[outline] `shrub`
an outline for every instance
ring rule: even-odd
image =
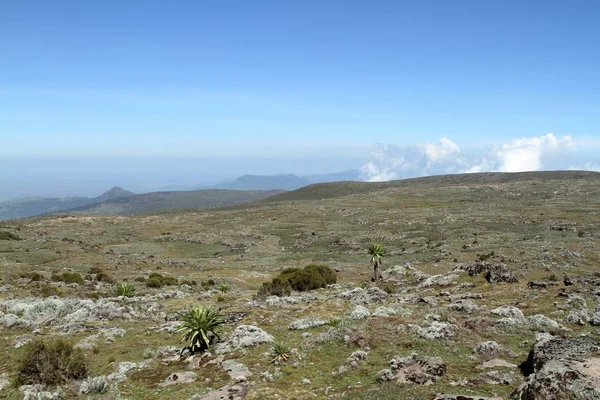
[[[184,280],[180,282],[180,285],[195,286],[197,286],[197,282],[194,280]]]
[[[227,321],[217,308],[198,306],[194,306],[178,315],[183,321],[181,325],[176,330],[183,333],[182,341],[187,343],[192,353],[199,351],[208,350],[211,344],[220,339],[219,333],[220,327]]]
[[[326,282],[321,274],[314,270],[303,269],[296,272],[287,279],[293,289],[299,291],[305,291],[312,290],[326,286]]]
[[[36,339],[25,346],[24,353],[17,366],[17,375],[15,379],[18,386],[23,385],[35,384],[54,385],[65,383],[70,380],[87,378],[88,372],[88,365],[83,353],[80,349],[75,349],[72,344],[62,339],[57,339],[47,342],[41,339]]]
[[[230,290],[230,286],[226,283],[222,283],[218,286],[218,290],[224,293],[228,292]]]
[[[143,277],[136,277],[135,280],[137,282],[145,283],[146,281],[147,280]]]
[[[170,286],[177,285],[178,283],[177,279],[173,277],[164,276],[158,273],[151,273],[149,277],[146,281],[147,287],[159,288],[165,286]]]
[[[259,290],[256,297],[259,298],[265,298],[269,296],[280,296],[278,297],[286,296],[290,296],[292,289],[288,281],[279,277],[275,277],[271,282],[265,282]]]
[[[315,272],[320,274],[324,278],[327,285],[331,284],[335,284],[337,281],[337,276],[334,270],[327,266],[315,264],[312,264],[305,267],[305,270],[315,271]]]
[[[42,286],[41,289],[41,293],[42,297],[58,296],[60,295],[60,291],[54,286],[46,284],[47,285]]]
[[[113,277],[102,271],[96,273],[95,279],[99,282],[114,283],[115,281]]]
[[[44,276],[37,272],[26,272],[21,274],[21,278],[26,278],[36,282],[44,280]]]
[[[214,286],[216,283],[213,279],[209,279],[205,281],[201,281],[201,286],[204,288],[206,288]]]
[[[57,282],[63,282],[67,284],[76,283],[82,285],[85,283],[83,278],[79,273],[71,272],[64,272],[60,274],[54,274],[51,276],[51,280]]]
[[[135,293],[135,288],[132,284],[126,283],[120,283],[116,285],[115,289],[115,293],[117,296],[121,296],[132,297]]]
[[[0,231],[0,240],[22,240],[20,237],[10,232],[6,231]]]

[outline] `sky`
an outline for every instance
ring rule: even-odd
[[[4,0],[0,2],[0,160],[22,160],[45,171],[41,159],[71,160],[71,165],[107,165],[113,159],[231,159],[240,171],[263,171],[247,165],[247,159],[280,159],[269,167],[274,172],[314,173],[297,159],[324,159],[323,173],[346,169],[353,159],[365,181],[453,171],[598,168],[600,157],[600,2],[593,0],[417,0],[187,1],[50,1]]]

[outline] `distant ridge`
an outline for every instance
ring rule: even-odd
[[[99,203],[112,200],[135,196],[135,193],[126,190],[120,187],[116,186],[99,196],[93,199]]]
[[[475,173],[432,176],[380,182],[337,182],[314,184],[295,190],[276,195],[265,200],[269,202],[276,201],[301,200],[315,200],[340,197],[355,194],[368,193],[387,188],[398,188],[419,185],[448,185],[505,183],[531,180],[538,181],[580,179],[596,179],[600,181],[600,172],[584,171],[536,171],[534,172],[500,173]]]
[[[313,183],[307,179],[299,177],[293,174],[282,174],[278,175],[244,175],[239,177],[232,182],[224,183],[213,186],[212,188],[217,189],[244,190],[294,190]]]

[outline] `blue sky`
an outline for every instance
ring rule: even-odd
[[[411,1],[260,1],[25,1],[3,0],[0,9],[0,155],[179,156],[300,156],[355,157],[370,151],[375,142],[399,145],[419,141],[432,143],[445,136],[464,149],[504,143],[515,138],[541,136],[551,132],[596,144],[600,131],[600,1],[429,0]]]

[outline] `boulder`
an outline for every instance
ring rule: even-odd
[[[395,357],[389,363],[389,369],[380,371],[378,380],[381,382],[394,381],[398,383],[411,382],[419,384],[429,384],[437,381],[445,375],[446,371],[446,367],[441,358],[437,357],[420,356],[416,353],[406,357]]]

